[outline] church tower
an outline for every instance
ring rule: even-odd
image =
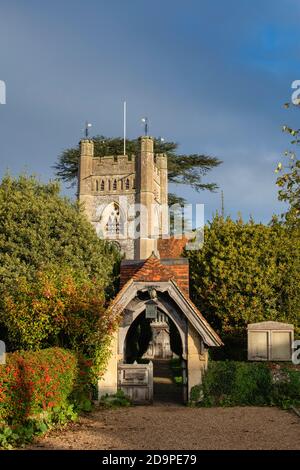
[[[157,253],[157,239],[168,233],[168,220],[167,199],[168,189],[167,156],[163,154],[154,154],[154,146],[153,137],[144,136],[139,139],[140,146],[138,155],[118,155],[100,157],[94,154],[94,141],[84,138],[80,143],[80,157],[78,187],[79,202],[83,204],[84,210],[88,218],[95,228],[99,237],[108,240],[117,244],[127,260],[140,259],[147,259],[152,252]]]

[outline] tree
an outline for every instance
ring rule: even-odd
[[[105,306],[105,298],[101,279],[91,279],[85,273],[77,271],[67,266],[54,266],[48,265],[37,271],[29,280],[24,276],[20,277],[18,283],[11,287],[8,292],[4,292],[1,302],[2,306],[2,322],[6,326],[11,344],[16,348],[29,349],[39,349],[51,346],[58,346],[71,349],[92,356],[97,346],[114,328],[117,317],[111,316]]]
[[[278,195],[279,200],[289,203],[289,208],[286,214],[286,220],[289,224],[294,226],[298,224],[299,226],[300,216],[300,161],[295,151],[287,150],[284,154],[288,161],[286,165],[284,165],[280,162],[276,168],[275,172],[280,174],[277,179],[276,183],[280,189]],[[298,147],[300,143],[300,129],[294,129],[284,124],[282,130],[292,136],[291,144]],[[284,107],[288,108],[290,107],[290,103],[286,103]],[[299,106],[299,104],[295,104],[295,106]]]
[[[10,345],[14,348],[36,348],[54,345],[68,346],[89,353],[93,335],[97,330],[100,336],[94,346],[104,341],[112,326],[105,316],[105,301],[112,294],[114,278],[114,265],[119,262],[118,255],[112,246],[98,238],[94,230],[77,205],[60,196],[58,183],[42,184],[33,177],[21,176],[17,178],[6,176],[0,184],[0,328],[6,332]]]
[[[45,184],[39,182],[33,177],[21,176],[15,179],[7,175],[0,184],[0,286],[7,283],[10,278],[14,283],[20,274],[28,276],[49,263],[59,266],[67,265],[92,277],[102,279],[103,288],[107,288],[111,284],[113,267],[116,256],[113,246],[98,238],[93,228],[79,208],[77,203],[73,203],[59,195],[59,186],[57,182]]]
[[[205,241],[202,249],[188,252],[190,263],[191,295],[193,300],[203,314],[225,340],[224,335],[236,332],[245,334],[246,324],[266,320],[275,320],[293,323],[297,331],[300,332],[300,239],[293,239],[287,227],[274,221],[268,226],[257,224],[252,220],[246,223],[241,220],[234,221],[229,218],[225,219],[217,215],[205,228]]]
[[[155,153],[166,153],[168,157],[168,174],[169,182],[179,184],[185,184],[190,186],[197,191],[205,190],[214,191],[218,188],[215,183],[204,183],[201,179],[212,169],[222,163],[219,159],[202,154],[180,155],[176,153],[179,144],[172,142],[163,142],[158,139],[154,139],[154,149]],[[80,150],[78,145],[76,148],[70,148],[63,151],[54,167],[55,168],[57,177],[64,181],[75,185],[77,179]],[[95,155],[99,157],[107,155],[114,155],[123,154],[123,138],[109,138],[102,136],[94,136]],[[129,155],[138,154],[139,148],[139,143],[138,139],[126,140],[127,154]],[[179,202],[183,203],[184,199],[170,193],[169,197],[171,203]]]

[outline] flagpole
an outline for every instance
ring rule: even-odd
[[[123,152],[125,156],[126,154],[126,101],[124,101],[123,106],[123,133],[124,137],[123,148]]]

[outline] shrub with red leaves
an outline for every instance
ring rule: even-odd
[[[50,411],[55,407],[60,407],[67,403],[68,398],[72,392],[78,376],[78,362],[75,354],[60,348],[52,348],[31,352],[17,352],[7,354],[7,360],[5,365],[0,365],[0,422],[22,422],[29,418],[45,411]]]

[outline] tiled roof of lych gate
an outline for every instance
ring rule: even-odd
[[[156,281],[168,281],[175,278],[174,273],[165,266],[163,266],[157,257],[153,253],[145,262],[141,268],[132,276],[132,279],[136,281],[149,281],[147,280]]]
[[[135,261],[126,261],[121,264],[120,281],[120,289],[124,286],[129,279],[144,281],[155,281],[153,282],[175,280],[180,288],[187,293],[189,292],[189,269],[188,260],[182,258],[176,259],[159,259],[153,253],[147,260]]]

